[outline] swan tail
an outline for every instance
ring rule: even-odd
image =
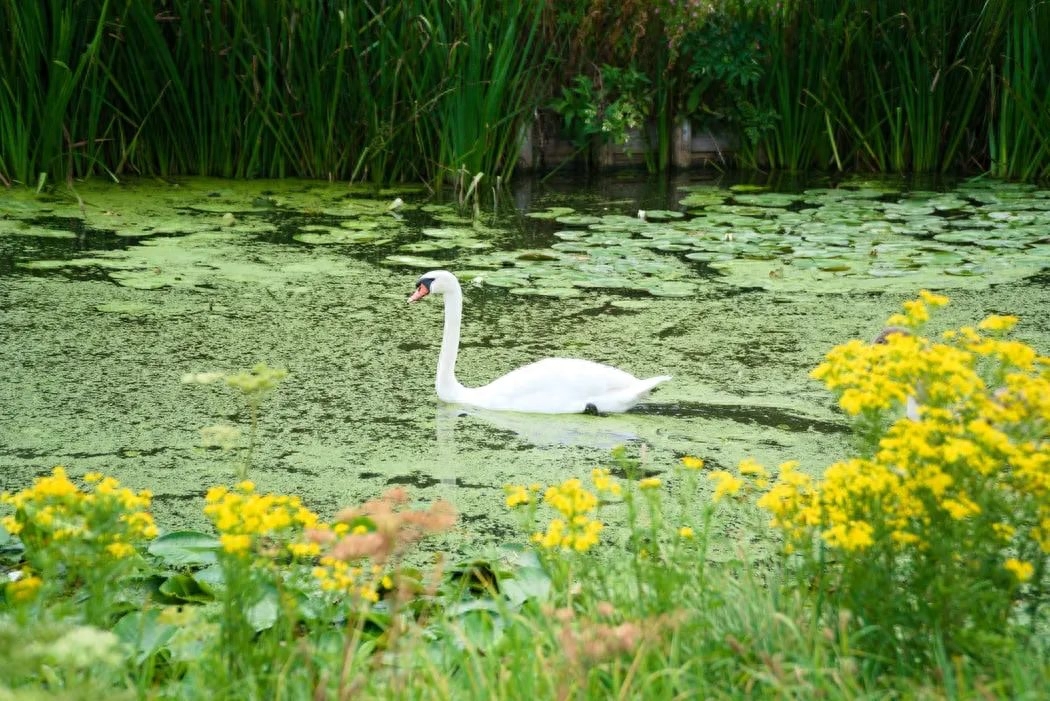
[[[660,384],[671,379],[671,376],[662,375],[641,380],[622,390],[605,395],[598,400],[592,403],[599,412],[621,412],[629,409],[647,396],[651,390]]]

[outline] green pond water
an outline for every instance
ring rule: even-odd
[[[235,459],[220,449],[202,447],[200,428],[222,422],[246,427],[249,415],[225,386],[183,384],[184,373],[242,370],[262,361],[291,373],[265,402],[251,477],[263,491],[298,494],[323,516],[402,484],[419,500],[450,498],[462,513],[461,525],[443,544],[456,549],[514,538],[514,519],[503,510],[503,485],[585,477],[621,443],[654,475],[670,469],[684,453],[725,468],[750,455],[770,465],[796,458],[814,472],[849,453],[849,433],[828,392],[806,376],[830,347],[849,338],[873,338],[888,315],[923,288],[946,292],[953,301],[933,322],[936,328],[975,322],[989,313],[1015,313],[1023,318],[1016,335],[1045,352],[1050,344],[1050,190],[978,181],[926,188],[892,180],[793,183],[776,191],[742,182],[689,180],[652,182],[623,176],[589,183],[574,180],[526,181],[498,194],[482,186],[477,211],[419,189],[376,191],[320,182],[238,182],[192,179],[81,183],[43,195],[5,190],[0,201],[0,490],[18,490],[59,463],[76,475],[99,470],[155,495],[154,513],[163,529],[203,528],[203,494],[208,485],[232,482]],[[443,319],[440,303],[405,304],[419,274],[437,266],[460,273],[465,285],[465,317],[458,375],[469,386],[550,354],[612,363],[639,376],[673,374],[643,406],[616,416],[547,416],[489,413],[441,405],[432,386]],[[726,543],[750,539],[746,523],[726,526]]]

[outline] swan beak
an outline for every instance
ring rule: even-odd
[[[415,291],[407,300],[408,303],[412,303],[417,301],[421,299],[429,294],[429,290],[426,285],[420,284]]]

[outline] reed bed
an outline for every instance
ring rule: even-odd
[[[202,174],[236,177],[308,176],[378,181],[438,179],[442,173],[464,167],[473,172],[509,175],[522,123],[544,74],[545,60],[535,39],[543,4],[533,0],[511,3],[422,0],[400,3],[291,0],[259,4],[233,0],[215,2],[113,3],[99,0],[79,3],[5,3],[1,16],[10,38],[0,56],[0,174],[6,182],[33,183],[44,173],[55,179],[99,173]]]
[[[599,76],[603,66],[642,71],[652,94],[633,96],[651,105],[657,135],[651,168],[670,168],[670,127],[683,115],[736,133],[737,165],[790,171],[859,169],[888,172],[986,172],[1005,178],[1035,180],[1050,177],[1050,72],[1044,39],[1050,35],[1050,8],[1041,0],[992,0],[958,3],[727,0],[615,4],[604,0],[479,0],[410,0],[400,3],[309,0],[114,3],[110,0],[15,2],[0,3],[0,183],[29,185],[96,174],[200,174],[240,177],[298,176],[383,182],[508,177],[516,166],[522,130],[581,74]],[[683,47],[708,47],[712,20],[738,49],[723,57],[709,50],[710,60],[736,62],[748,80],[734,80],[724,65],[701,66]]]

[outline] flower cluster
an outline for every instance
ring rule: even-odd
[[[448,530],[456,523],[456,513],[448,502],[439,501],[426,508],[416,509],[407,508],[409,496],[406,490],[398,488],[389,491],[380,497],[337,514],[335,524],[331,527],[321,524],[307,532],[308,539],[319,548],[325,548],[324,553],[312,573],[324,591],[349,595],[352,599],[373,602],[377,601],[381,591],[393,589],[394,583],[389,573],[392,560],[428,535]]]
[[[813,374],[839,395],[840,406],[850,415],[860,415],[872,430],[869,454],[835,463],[818,480],[798,471],[792,462],[781,466],[777,480],[757,504],[772,515],[772,525],[784,533],[786,550],[804,552],[817,538],[826,547],[839,552],[844,570],[869,575],[881,563],[894,562],[895,582],[909,592],[925,585],[969,597],[966,580],[985,593],[990,590],[979,582],[1001,581],[1000,597],[986,607],[1008,613],[1017,586],[1046,574],[1050,551],[1050,360],[1022,343],[1004,337],[1017,321],[1015,317],[991,316],[978,325],[944,333],[937,342],[918,333],[929,318],[929,307],[948,303],[945,297],[924,292],[889,321],[905,328],[885,333],[874,345],[853,341],[833,349]]]
[[[63,541],[75,541],[114,559],[124,559],[134,554],[136,543],[156,537],[158,531],[148,510],[153,495],[147,491],[135,492],[121,486],[116,479],[96,473],[85,474],[86,488],[82,491],[69,478],[64,467],[56,466],[50,475],[36,479],[32,487],[17,493],[0,495],[0,502],[14,507],[15,513],[0,519],[7,531],[19,536],[28,552],[46,550]]]
[[[115,571],[131,567],[138,545],[157,536],[157,530],[149,510],[152,496],[148,491],[135,492],[121,486],[116,479],[92,472],[85,476],[86,487],[82,490],[70,480],[65,469],[58,465],[49,475],[37,478],[31,487],[14,494],[0,494],[0,502],[14,508],[14,513],[5,515],[0,521],[7,532],[18,536],[24,546],[27,565],[20,578],[6,586],[12,600],[27,601],[35,597],[44,582],[93,583],[104,586]]]
[[[268,546],[278,542],[287,542],[287,550],[295,557],[305,557],[316,556],[321,551],[316,543],[297,542],[294,536],[304,529],[316,527],[318,523],[318,516],[303,506],[298,497],[268,494],[255,494],[255,484],[247,480],[239,483],[231,490],[223,486],[212,487],[206,494],[204,512],[218,530],[220,542],[225,553],[237,556],[245,556],[255,553],[264,540]]]
[[[580,479],[572,478],[559,485],[551,485],[544,494],[544,502],[560,514],[549,522],[545,531],[533,533],[532,541],[549,550],[557,549],[584,552],[598,543],[603,524],[595,516],[599,503],[598,496],[584,487]],[[596,469],[591,475],[597,491],[619,496],[620,486],[612,481],[607,470]]]

